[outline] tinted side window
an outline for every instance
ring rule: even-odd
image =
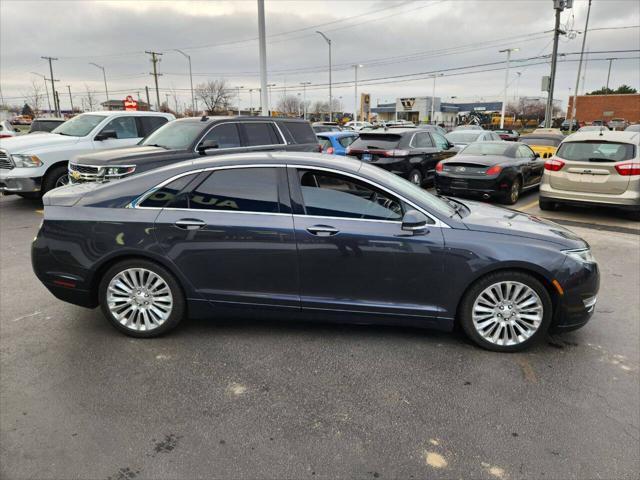
[[[241,146],[241,143],[237,126],[237,124],[232,122],[233,123],[224,123],[214,126],[204,138],[203,141],[211,140],[217,142],[219,148],[236,148]]]
[[[387,193],[377,189],[364,182],[349,177],[322,171],[300,170],[299,177],[306,214],[311,215],[362,219],[401,220],[403,212],[401,202]]]
[[[146,207],[151,207],[162,208],[170,205],[173,206],[177,199],[179,192],[183,190],[198,174],[192,174],[190,175],[185,175],[156,190],[143,201],[139,206]],[[179,205],[182,207],[186,207],[186,205]]]
[[[518,147],[517,155],[516,156],[520,158],[530,158],[534,157],[534,153],[527,147],[523,145]]]
[[[269,145],[282,144],[283,142],[272,123],[268,122],[247,122],[242,125],[244,129],[247,140],[247,146],[256,146]]]
[[[163,117],[149,116],[143,116],[138,118],[142,127],[142,136],[147,136],[161,126],[168,122],[168,119]]]
[[[316,138],[314,132],[309,123],[305,122],[293,122],[284,122],[284,126],[291,134],[293,138],[294,143],[302,144],[307,143],[316,143]]]
[[[438,133],[434,132],[431,133],[431,134],[439,150],[446,150],[448,147],[448,142],[445,137]]]
[[[356,136],[346,136],[338,139],[338,141],[342,147],[346,148],[347,147],[351,145],[357,138]]]
[[[190,193],[189,200],[189,208],[224,211],[279,213],[278,190],[278,172],[276,168],[233,168],[213,171],[205,180]]]
[[[431,139],[427,133],[417,133],[414,137],[412,143],[412,145],[416,148],[426,148],[433,147],[433,145]]]
[[[109,131],[115,131],[118,139],[138,138],[144,136],[138,133],[135,117],[131,116],[117,117],[111,120],[102,130],[102,132]]]

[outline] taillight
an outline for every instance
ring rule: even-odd
[[[326,151],[327,154],[334,154],[334,148],[332,147],[328,147]]]
[[[12,135],[2,134],[0,134],[0,138],[7,138],[12,137]]]
[[[636,162],[628,162],[630,163],[619,164],[615,166],[616,171],[623,176],[631,176],[640,175],[640,163]]]
[[[485,173],[487,175],[496,175],[500,173],[502,169],[503,168],[499,165],[495,165],[495,166],[489,168]]]
[[[566,163],[558,159],[552,159],[554,158],[547,160],[546,160],[544,164],[545,171],[546,170],[553,171],[557,171],[561,170],[564,166],[565,164]]]
[[[410,153],[406,150],[402,150],[395,149],[391,150],[386,150],[381,152],[382,155],[386,157],[401,157],[406,156]]]
[[[436,172],[442,172],[443,170],[443,162],[441,161],[436,164],[435,169]]]

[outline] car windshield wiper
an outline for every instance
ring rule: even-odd
[[[452,198],[441,195],[436,195],[440,198],[446,201],[453,209],[455,214],[457,214],[462,218],[463,218],[462,214],[459,212],[464,208],[462,207],[467,208],[463,203],[456,200]]]
[[[158,144],[144,144],[144,146],[149,146],[162,148],[166,150],[169,150],[170,148],[166,146]]]

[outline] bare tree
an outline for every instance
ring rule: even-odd
[[[205,104],[207,112],[211,114],[228,109],[233,93],[227,85],[225,80],[213,80],[196,86],[195,91],[196,96]]]
[[[97,99],[97,94],[95,90],[92,90],[85,84],[86,95],[82,99],[83,109],[86,111],[94,111],[98,107],[99,103]]]
[[[278,102],[276,107],[277,111],[283,114],[288,115],[292,115],[297,116],[301,114],[303,107],[301,99],[296,95],[288,95],[280,98]]]
[[[40,83],[35,80],[31,80],[31,86],[27,93],[23,94],[25,98],[25,103],[30,106],[36,118],[39,114],[44,101],[44,88]]]

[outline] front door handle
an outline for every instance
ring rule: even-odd
[[[198,219],[180,219],[173,224],[178,228],[186,230],[197,230],[205,226],[207,224],[203,221]]]
[[[306,228],[308,232],[314,235],[324,237],[336,235],[340,231],[333,227],[325,225],[317,225]]]

